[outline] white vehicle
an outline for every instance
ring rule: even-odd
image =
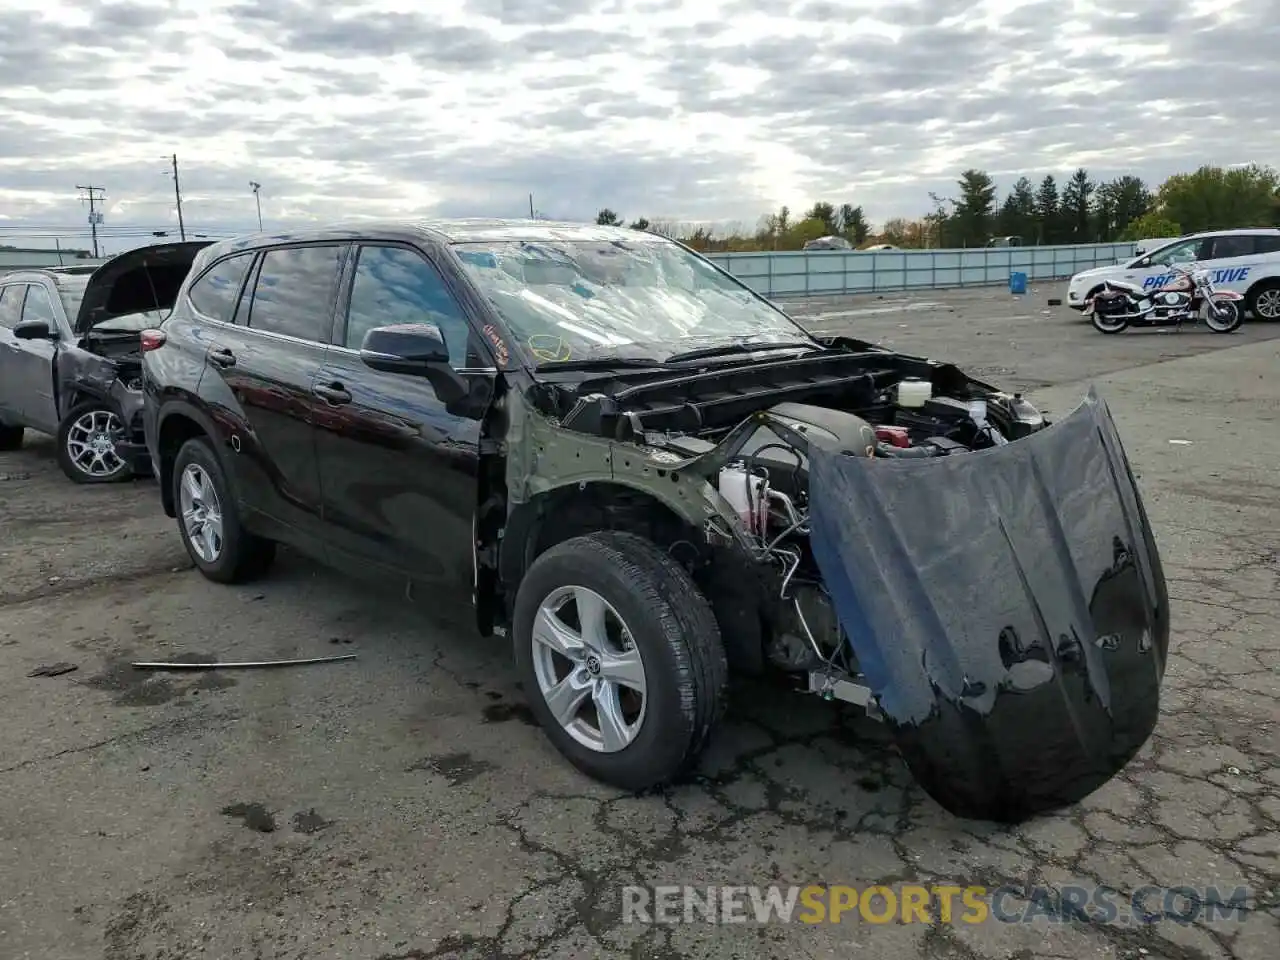
[[[1197,233],[1178,238],[1121,264],[1085,270],[1073,276],[1069,282],[1066,304],[1074,309],[1083,310],[1086,302],[1108,281],[1134,285],[1148,291],[1164,286],[1174,279],[1172,264],[1194,261],[1208,271],[1214,288],[1221,291],[1233,291],[1243,295],[1245,308],[1257,319],[1280,321],[1280,229],[1258,228]]]

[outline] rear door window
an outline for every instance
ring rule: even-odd
[[[13,328],[19,321],[21,314],[26,285],[22,284],[10,284],[0,289],[0,328]]]
[[[266,250],[260,265],[249,310],[248,328],[319,343],[328,343],[331,333],[337,282],[346,249],[346,244],[317,244]]]
[[[1258,254],[1270,254],[1280,252],[1280,236],[1263,235],[1255,237],[1255,252]]]
[[[227,323],[234,323],[242,283],[255,254],[251,252],[233,256],[217,264],[193,284],[188,292],[190,302],[197,312],[206,317]]]
[[[1215,260],[1249,256],[1255,252],[1255,237],[1247,235],[1226,235],[1211,238],[1208,243],[1209,251],[1205,259]]]

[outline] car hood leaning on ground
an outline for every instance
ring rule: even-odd
[[[147,246],[125,252],[108,261],[88,277],[76,315],[72,318],[75,334],[82,335],[107,320],[128,315],[154,311],[167,313],[175,303],[183,281],[189,273],[197,253],[213,241],[190,241]]]
[[[1092,391],[1082,405],[1058,423],[1004,446],[940,460],[872,460],[813,450],[810,472],[812,547],[842,626],[907,763],[922,786],[946,808],[962,816],[1010,821],[1077,801],[1107,782],[1136,754],[1155,727],[1169,636],[1168,599],[1160,558],[1136,484],[1107,407]]]

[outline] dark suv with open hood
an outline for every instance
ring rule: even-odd
[[[16,271],[0,276],[0,450],[17,449],[27,428],[56,436],[59,463],[69,478],[82,483],[101,483],[124,479],[139,471],[149,474],[141,422],[140,331],[159,323],[172,304],[196,253],[207,241],[150,246],[131,250],[98,266],[77,266]]]
[[[520,680],[549,739],[582,771],[631,790],[673,779],[696,758],[725,706],[730,671],[773,675],[796,690],[858,704],[886,723],[919,782],[953,812],[1009,820],[1078,799],[1111,778],[1143,744],[1156,723],[1169,626],[1164,578],[1141,500],[1106,405],[1091,392],[1076,410],[1051,425],[1026,400],[970,378],[955,367],[846,338],[814,339],[780,310],[705,259],[671,240],[623,228],[537,222],[369,223],[221,242],[201,251],[167,321],[142,335],[146,437],[164,504],[199,571],[220,582],[263,575],[282,542],[350,571],[473,600],[481,633],[510,635]]]

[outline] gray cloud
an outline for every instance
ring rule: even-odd
[[[445,9],[423,4],[417,13],[366,13],[357,0],[339,9],[315,0],[241,1],[207,37],[163,0],[88,1],[75,7],[53,0],[40,12],[0,10],[0,207],[0,243],[20,230],[87,232],[74,184],[92,182],[108,186],[107,232],[123,244],[175,222],[163,156],[176,151],[183,161],[184,217],[196,230],[233,232],[256,226],[248,180],[262,181],[264,216],[284,221],[366,214],[521,215],[530,195],[547,215],[588,218],[605,205],[628,217],[754,221],[777,202],[799,209],[819,198],[863,204],[873,220],[925,212],[930,191],[950,194],[959,171],[971,165],[993,171],[1003,189],[1019,176],[1068,175],[1082,156],[1097,177],[1135,173],[1152,181],[1203,164],[1275,158],[1280,141],[1269,121],[1280,72],[1272,53],[1280,40],[1273,0],[1242,0],[1226,13],[1196,16],[1186,7],[1110,7],[1067,30],[1071,7],[1052,0],[1024,4],[989,26],[979,10],[957,19],[953,0],[736,0],[714,9],[676,0],[469,0]],[[796,157],[795,169],[774,171],[759,151],[782,147]],[[895,42],[872,29],[846,29],[861,19],[879,20],[902,35]],[[767,77],[754,91],[739,86],[744,66]],[[199,49],[220,49],[227,61],[209,61]]]

